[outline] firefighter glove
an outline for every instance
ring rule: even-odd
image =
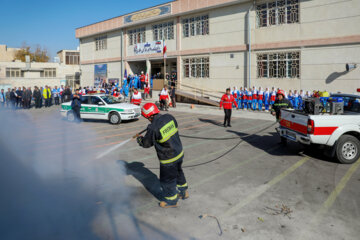
[[[140,136],[136,138],[137,142],[139,145],[140,146],[142,147],[143,145],[143,138],[145,137],[142,136]]]

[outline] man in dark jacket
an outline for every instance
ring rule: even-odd
[[[25,88],[23,101],[24,103],[24,109],[30,109],[31,106],[32,94],[31,88],[30,87],[26,89]]]
[[[156,105],[152,103],[146,103],[142,109],[142,115],[152,123],[147,126],[147,132],[145,136],[139,136],[137,139],[138,144],[144,148],[149,148],[153,146],[155,147],[160,163],[160,182],[164,199],[159,203],[160,207],[165,208],[177,207],[178,198],[185,199],[189,198],[188,187],[182,168],[182,164],[184,156],[184,152],[178,131],[178,125],[176,119],[169,114],[161,115],[158,113],[160,112]]]
[[[63,93],[64,101],[64,102],[68,102],[71,101],[71,97],[72,93],[69,87],[70,86],[66,86],[66,87]]]
[[[6,104],[8,109],[11,105],[11,98],[10,97],[11,93],[11,89],[9,87],[8,90],[6,93]]]
[[[172,85],[170,91],[170,96],[173,108],[176,108],[176,91],[174,85]]]
[[[274,116],[276,116],[277,121],[280,121],[281,113],[281,109],[293,108],[293,107],[290,101],[286,98],[285,97],[285,93],[283,90],[279,90],[277,93],[277,97],[274,104],[272,105],[271,114]],[[282,144],[286,144],[287,143],[287,139],[283,137],[281,137],[281,142]]]
[[[10,98],[11,104],[13,109],[16,109],[17,99],[16,88],[12,89],[12,90],[10,94]]]
[[[38,87],[36,85],[35,88],[33,95],[35,102],[35,108],[41,108],[41,93]]]
[[[81,107],[81,102],[79,92],[79,90],[76,90],[76,92],[73,96],[72,103],[71,102],[71,107],[74,113],[75,119],[77,122],[81,122],[81,117],[80,113]]]
[[[17,91],[16,89],[17,102],[16,100],[16,107],[22,107],[22,102],[23,92],[20,86]]]

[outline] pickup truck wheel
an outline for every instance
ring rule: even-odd
[[[68,110],[67,117],[67,121],[72,122],[76,121],[75,120],[75,114],[71,109],[69,112]]]
[[[360,142],[356,137],[349,135],[342,135],[338,141],[336,148],[336,152],[337,158],[341,163],[346,164],[351,164],[355,162],[359,159],[360,155]]]
[[[120,115],[116,112],[114,112],[110,114],[109,119],[110,123],[114,125],[119,124],[121,123],[121,119]]]

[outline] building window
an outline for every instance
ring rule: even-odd
[[[185,78],[209,78],[209,58],[207,57],[203,57],[205,58],[194,58],[184,59],[183,62],[184,74]]]
[[[80,63],[80,56],[79,52],[66,52],[65,57],[66,58],[65,63],[67,65],[79,65]]]
[[[22,69],[19,68],[6,68],[6,77],[11,78],[15,78],[24,77],[24,72],[20,70]]]
[[[165,23],[154,25],[153,26],[153,39],[154,41],[165,40],[170,40],[174,39],[174,23],[172,22],[167,22],[169,23]]]
[[[257,55],[257,77],[260,78],[300,78],[300,52],[283,52],[281,53],[265,53]]]
[[[183,19],[183,37],[188,37],[202,35],[208,35],[209,33],[209,19],[208,15],[203,15],[205,16],[199,16],[186,19]]]
[[[56,76],[56,68],[48,68],[44,69],[41,73],[40,71],[40,77],[49,78],[55,78]]]
[[[257,28],[266,27],[274,25],[290,24],[299,22],[299,0],[276,0],[278,1],[273,1],[266,3],[260,4],[256,6]]]
[[[105,34],[104,36],[100,36],[96,38],[95,39],[95,50],[97,51],[106,50],[107,48],[107,37]]]
[[[140,43],[145,43],[146,41],[146,31],[144,26],[143,28],[141,28],[130,30],[128,31],[129,39],[129,45],[134,45]]]

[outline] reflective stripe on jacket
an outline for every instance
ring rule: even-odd
[[[172,115],[168,114],[162,115],[157,113],[154,117],[152,124],[148,125],[147,132],[143,139],[143,148],[149,148],[155,146],[156,151],[161,164],[169,164],[175,162],[181,158],[182,158],[184,154],[182,144],[179,136],[178,129],[178,125],[176,119]]]

